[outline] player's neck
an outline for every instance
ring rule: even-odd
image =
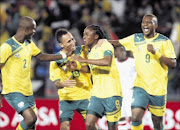
[[[148,39],[150,39],[156,36],[158,34],[155,32],[150,35],[149,35],[144,36]]]
[[[14,36],[15,39],[19,42],[23,44],[25,40],[24,36],[19,34],[20,33],[16,33]]]
[[[64,49],[64,48],[60,51],[66,54],[66,53],[70,51]],[[73,51],[71,55],[74,54],[75,51]]]

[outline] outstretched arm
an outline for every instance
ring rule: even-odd
[[[93,64],[93,65],[104,66],[110,66],[112,61],[112,56],[108,55],[104,56],[104,58],[102,59],[85,59],[79,56],[80,55],[76,55],[74,56],[70,59],[75,60],[76,60],[82,63]]]
[[[108,40],[108,42],[109,42],[115,47],[117,47],[122,46],[119,41],[120,40]]]
[[[71,51],[67,52],[65,55],[65,53],[61,55],[57,55],[51,54],[41,53],[36,56],[37,59],[41,61],[52,61],[59,60],[67,58],[67,56],[69,56],[74,52]]]
[[[41,61],[52,61],[59,60],[63,59],[63,56],[61,55],[48,54],[44,53],[41,53],[37,55],[36,58]]]

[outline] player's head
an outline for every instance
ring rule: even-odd
[[[74,38],[70,32],[65,29],[59,29],[57,30],[55,36],[56,34],[56,38],[60,45],[62,47],[66,50],[68,51],[72,50],[71,51],[75,50],[75,44],[76,42]]]
[[[144,34],[147,38],[150,38],[154,36],[155,34],[156,29],[158,26],[158,21],[156,16],[152,14],[146,14],[143,18],[142,20],[141,27]]]
[[[101,28],[100,26],[94,25],[90,25],[86,27],[83,34],[83,38],[85,45],[89,46],[90,48],[95,44],[97,43],[99,39],[105,39],[106,38],[105,34]]]
[[[18,26],[18,31],[23,31],[24,36],[25,34],[25,39],[31,39],[34,34],[36,31],[35,32],[36,27],[36,23],[31,17],[25,16],[26,17],[22,17],[19,21]]]
[[[125,47],[116,47],[115,50],[115,55],[119,62],[120,61],[125,61],[127,57],[127,53],[124,48]]]

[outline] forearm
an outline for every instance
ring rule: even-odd
[[[52,61],[59,60],[63,59],[63,56],[62,55],[58,55],[50,54],[42,53],[37,56],[36,57],[38,60],[43,61]]]
[[[111,65],[110,62],[104,59],[87,59],[86,58],[85,63],[90,64],[91,64],[99,66],[110,66]]]
[[[119,43],[119,40],[108,40],[108,42],[109,42],[115,47],[123,46]]]
[[[176,66],[176,60],[171,58],[168,58],[162,55],[159,60],[166,65],[170,67],[175,68]]]
[[[156,51],[155,51],[154,55],[158,58],[159,58],[160,62],[163,63],[168,66],[174,68],[176,67],[176,60],[172,58],[168,58],[162,55],[160,52]],[[153,53],[153,52],[152,51],[152,53]]]
[[[57,89],[61,89],[65,87],[64,83],[62,81],[62,83],[58,81],[55,81],[55,85]]]

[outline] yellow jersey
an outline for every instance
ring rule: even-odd
[[[19,92],[26,96],[29,96],[33,94],[33,93],[30,76],[31,58],[32,56],[36,56],[37,55],[41,52],[39,48],[37,47],[33,41],[29,41],[25,40],[24,43],[21,43],[17,41],[13,36],[12,38],[11,38],[0,46],[0,63],[5,63],[5,64],[1,69],[2,77],[3,89],[2,94],[7,94],[13,92]]]
[[[154,46],[155,50],[160,52],[160,53],[166,57],[171,58],[176,58],[173,46],[171,42],[168,38],[163,35],[158,33],[155,37],[149,39],[145,38],[144,34],[143,33],[139,33],[130,36],[123,39],[120,39],[119,42],[124,46],[126,50],[131,50],[134,56],[136,66],[137,76],[134,82],[134,86],[136,86],[142,88],[148,93],[151,95],[155,95],[159,96],[167,94],[167,86],[168,78],[167,80],[168,70],[168,66],[160,62],[156,55],[154,55],[150,52],[147,49],[147,44],[151,44]]]
[[[99,98],[106,98],[114,96],[122,96],[121,86],[120,83],[120,79],[118,71],[118,69],[115,63],[114,50],[113,46],[108,42],[106,42],[102,44],[101,47],[96,48],[96,46],[94,46],[91,50],[88,55],[88,59],[102,59],[107,55],[111,55],[112,57],[112,62],[110,66],[100,66],[89,64],[89,65],[91,72],[93,81],[92,96],[95,96]]]
[[[90,79],[90,73],[83,73],[78,70],[72,71],[66,69],[66,63],[68,63],[71,59],[69,56],[68,58],[56,61],[54,61],[50,62],[50,67],[49,71],[50,75],[50,80],[53,81],[58,81],[62,82],[66,81],[71,75],[71,78],[76,80],[76,86],[75,86],[72,88],[65,87],[61,89],[58,89],[58,93],[60,101],[61,100],[67,100],[72,101],[77,100],[81,100],[85,99],[90,98],[90,91],[92,87],[92,85]],[[77,46],[73,55],[79,55],[84,58],[87,58],[87,48],[86,50],[85,46]],[[61,51],[57,53],[57,54],[61,54]]]

